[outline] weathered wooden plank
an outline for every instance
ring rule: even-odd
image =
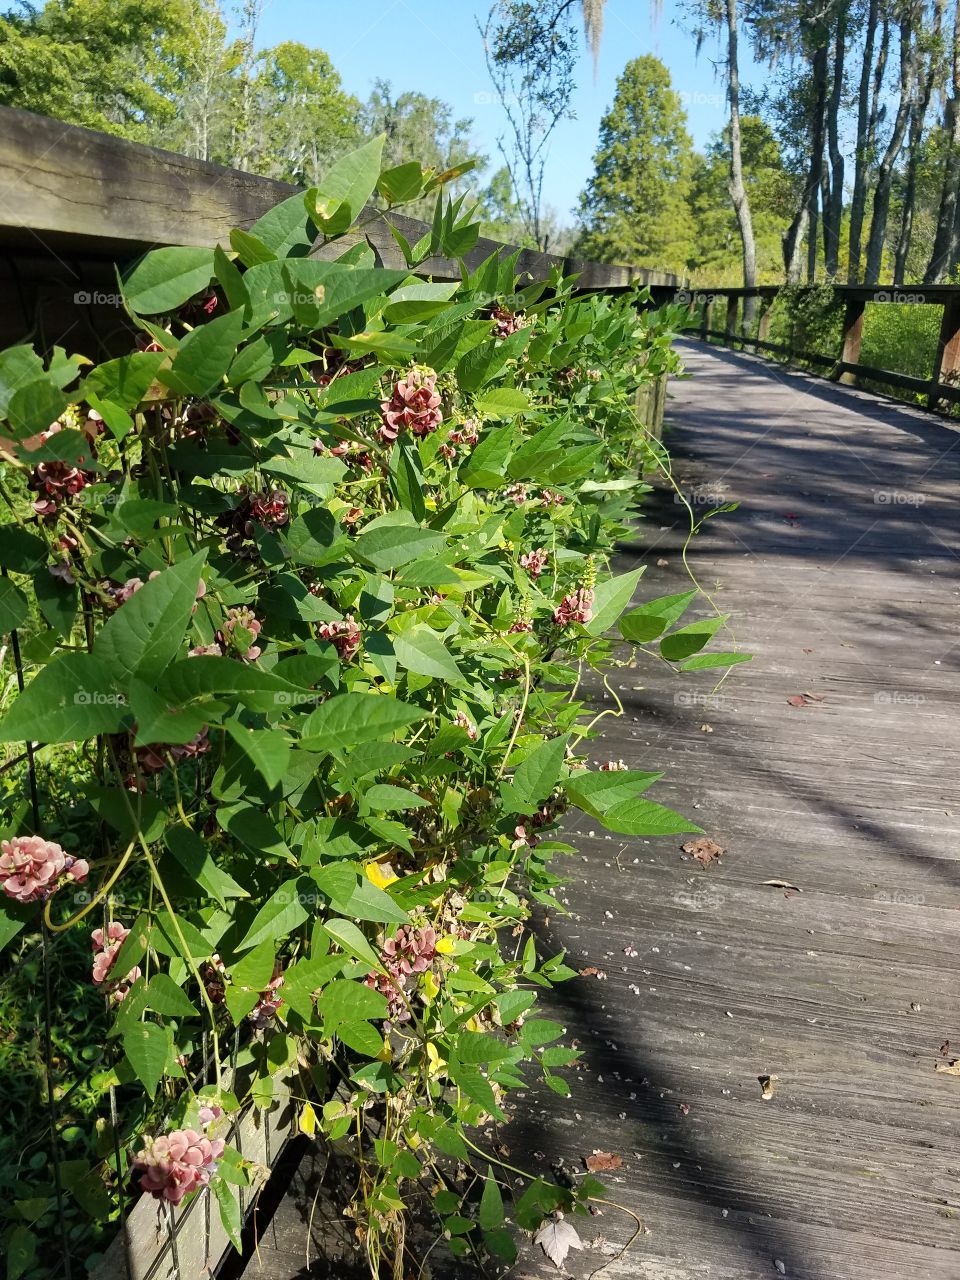
[[[180,244],[203,245],[226,244],[232,227],[248,228],[262,213],[299,190],[294,186],[66,124],[27,112],[0,106],[0,241],[34,250],[40,245],[60,255],[65,251],[133,257],[149,247]],[[635,281],[672,287],[678,282],[674,275],[627,266],[587,263],[523,249],[517,267],[533,279],[546,279],[555,267],[581,271],[580,288],[624,287]],[[403,258],[383,216],[370,208],[364,234],[386,266],[403,267]],[[465,260],[471,269],[495,252],[511,253],[514,248],[483,238]],[[430,259],[418,271],[439,278],[460,279],[459,265],[447,259]],[[413,243],[429,229],[425,225],[401,214],[390,214],[390,220]],[[341,253],[347,241],[339,240],[335,252]]]
[[[594,1148],[620,1153],[624,1167],[606,1178],[611,1200],[638,1214],[650,1232],[602,1273],[613,1280],[760,1280],[780,1274],[805,1280],[921,1280],[960,1274],[960,1195],[957,1191],[960,1082],[935,1070],[944,1040],[957,1046],[956,959],[960,935],[960,780],[952,763],[960,746],[955,610],[960,583],[956,520],[950,502],[960,478],[960,450],[922,415],[725,352],[689,347],[690,380],[673,387],[668,417],[680,486],[735,490],[740,510],[708,522],[690,557],[754,659],[715,690],[715,672],[679,677],[642,659],[614,682],[625,715],[603,720],[589,756],[667,770],[655,796],[696,819],[728,852],[708,871],[680,855],[684,837],[634,840],[607,833],[588,817],[571,815],[566,830],[576,848],[556,909],[537,917],[543,950],[606,974],[577,978],[546,998],[583,1052],[569,1104],[534,1083],[496,1137],[519,1168],[577,1176]],[[649,565],[639,593],[645,599],[687,586],[679,552],[684,511],[670,500],[655,506],[623,563]],[[283,1207],[280,1248],[265,1254],[265,1279],[290,1280],[299,1273],[297,1205]],[[577,1223],[584,1239],[626,1244],[634,1222],[607,1204],[601,1217]],[[527,1245],[513,1275],[541,1280],[557,1271]],[[585,1279],[606,1259],[593,1249],[567,1257],[568,1273]],[[925,493],[906,513],[874,500],[875,489]],[[795,710],[785,698],[809,690],[824,693],[824,703]],[[461,1262],[444,1269],[435,1250],[434,1278],[471,1275]],[[772,1100],[761,1100],[758,1076],[777,1075]],[[614,705],[594,686],[596,706]]]

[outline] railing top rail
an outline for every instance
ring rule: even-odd
[[[40,244],[93,257],[129,259],[150,247],[183,244],[210,246],[227,243],[231,228],[247,228],[271,207],[301,189],[295,186],[154,148],[12,108],[0,107],[0,188],[5,193],[0,209],[0,244],[36,249]],[[534,280],[547,278],[555,267],[582,273],[578,286],[585,289],[622,289],[635,282],[664,287],[679,285],[677,275],[623,265],[594,263],[522,249],[517,268]],[[363,231],[385,266],[401,268],[406,264],[383,216],[377,216]],[[496,251],[511,254],[516,247],[482,237],[465,261],[471,270]],[[458,263],[447,259],[430,259],[416,270],[438,279],[460,279]],[[389,220],[412,242],[429,230],[425,223],[393,212]],[[344,252],[344,238],[336,244],[336,254]]]
[[[821,282],[815,285],[801,285],[789,287],[801,292],[830,286],[841,301],[916,304],[940,304],[960,297],[960,285],[928,285],[919,283],[900,285],[848,285],[840,283]],[[788,287],[781,284],[748,287],[717,285],[677,286],[674,293],[682,295],[682,300],[697,302],[714,298],[774,298]]]

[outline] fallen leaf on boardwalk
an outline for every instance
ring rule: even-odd
[[[571,1248],[579,1250],[583,1248],[582,1241],[574,1228],[561,1217],[543,1224],[534,1237],[534,1243],[539,1244],[545,1254],[559,1270]]]
[[[762,1100],[767,1101],[773,1099],[773,1088],[774,1082],[779,1078],[775,1075],[760,1075],[758,1079],[761,1089],[761,1096]]]
[[[599,980],[605,980],[607,975],[604,971],[594,966],[589,966],[579,971],[579,976],[584,977],[595,977]]]
[[[803,892],[799,887],[782,880],[772,879],[762,882],[762,885],[788,890],[798,893]]]
[[[712,733],[714,730],[712,725],[708,723],[700,724],[700,731],[706,733]]]
[[[809,654],[815,651],[813,648],[806,648],[806,647],[802,649],[802,653]]]
[[[815,704],[822,703],[825,696],[821,694],[816,694],[808,692],[804,692],[803,694],[793,695],[786,699],[787,703],[793,707],[802,708]]]
[[[939,1062],[935,1063],[935,1070],[939,1072],[960,1077],[960,1059],[947,1063],[943,1063]]]
[[[584,1158],[584,1163],[588,1171],[592,1173],[618,1169],[622,1166],[622,1158],[616,1154],[599,1150],[595,1150],[591,1156]]]
[[[682,851],[692,856],[701,866],[706,867],[721,857],[726,850],[709,837],[702,837],[696,840],[688,842],[682,846]]]
[[[661,558],[657,560],[657,567],[668,567],[669,563],[668,559]]]

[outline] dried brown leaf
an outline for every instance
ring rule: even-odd
[[[935,1063],[935,1070],[942,1073],[960,1077],[960,1059],[943,1063],[939,1062]]]
[[[584,1164],[589,1172],[594,1173],[618,1169],[622,1166],[622,1160],[619,1155],[597,1149],[589,1156],[584,1158]]]
[[[682,851],[692,856],[701,866],[706,867],[724,855],[725,849],[709,837],[701,837],[696,840],[688,842],[682,846]]]
[[[795,885],[783,880],[771,879],[760,883],[764,886],[774,887],[798,893],[802,893],[802,889]]]

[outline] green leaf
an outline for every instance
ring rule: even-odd
[[[30,345],[19,345],[0,352],[0,417],[6,418],[12,397],[21,388],[44,377],[45,372],[43,362]]]
[[[395,444],[390,454],[388,466],[388,477],[391,488],[401,508],[411,513],[416,520],[423,520],[426,513],[424,495],[425,482],[419,453],[409,441],[401,438]]]
[[[224,722],[224,728],[247,756],[270,789],[277,786],[286,773],[290,758],[291,748],[285,733],[281,730],[255,729],[244,726],[234,719]]]
[[[151,1022],[134,1022],[125,1029],[122,1038],[123,1048],[128,1061],[150,1097],[154,1097],[166,1063],[168,1042],[167,1036],[163,1028]]]
[[[210,1184],[218,1204],[221,1223],[232,1245],[238,1253],[242,1253],[242,1219],[239,1201],[239,1191],[235,1191],[222,1177],[214,1177]]]
[[[29,615],[29,604],[22,591],[6,578],[0,578],[0,634],[5,634],[19,627]]]
[[[472,450],[458,470],[458,479],[471,488],[498,488],[503,486],[506,468],[517,437],[515,427],[492,427],[485,434],[477,446]]]
[[[384,1049],[384,1038],[370,1022],[362,1021],[352,1021],[340,1025],[337,1035],[347,1046],[363,1056],[374,1059],[378,1058]]]
[[[354,922],[344,919],[325,920],[323,927],[326,933],[347,953],[365,962],[378,971],[382,971],[381,962],[363,933]]]
[[[390,894],[372,883],[367,877],[363,876],[353,886],[350,892],[345,896],[332,896],[332,904],[337,911],[354,919],[382,923],[409,923],[409,915],[398,906]]]
[[[657,836],[702,831],[699,827],[668,808],[647,800],[633,799],[620,802],[605,810],[598,818],[609,831],[636,836]]]
[[[589,634],[597,636],[602,634],[614,624],[630,601],[645,567],[641,567],[616,577],[602,581],[595,587],[591,618],[584,628]]]
[[[0,566],[10,571],[34,576],[45,563],[47,558],[47,545],[42,539],[11,523],[0,525]]]
[[[257,237],[238,228],[233,228],[230,233],[230,245],[246,268],[250,269],[267,264],[277,263],[277,255],[270,249]],[[249,286],[249,281],[244,278],[245,287]],[[279,277],[279,264],[277,273]],[[250,293],[248,287],[248,298]]]
[[[273,976],[276,951],[273,942],[268,940],[260,944],[237,961],[230,965],[230,982],[232,986],[244,989],[258,994],[266,989]]]
[[[474,404],[478,413],[484,417],[509,419],[525,414],[531,405],[526,394],[516,389],[503,387],[492,389],[475,398]]]
[[[68,638],[73,630],[79,606],[79,594],[75,585],[66,582],[42,569],[34,581],[34,591],[41,614],[53,630],[64,639]]]
[[[7,1258],[6,1273],[7,1280],[19,1280],[34,1264],[37,1254],[38,1239],[34,1232],[24,1225],[15,1223],[6,1235],[6,1254]]]
[[[728,615],[720,615],[689,624],[665,637],[660,642],[660,655],[669,661],[676,661],[686,658],[702,649],[723,625],[726,621]]]
[[[307,206],[320,229],[328,236],[341,234],[356,220],[374,191],[380,174],[385,135],[381,134],[363,146],[338,160],[323,176],[316,189],[307,193]]]
[[[214,274],[214,255],[212,249],[201,247],[165,247],[148,252],[126,276],[123,282],[124,297],[131,309],[139,315],[148,315],[175,310],[206,287]]]
[[[168,829],[164,837],[167,849],[194,882],[222,906],[226,907],[227,899],[247,897],[248,893],[235,879],[217,865],[210,851],[210,844],[188,828],[180,826]]]
[[[99,364],[87,375],[80,390],[85,399],[90,392],[130,412],[137,407],[156,378],[157,371],[167,358],[167,352],[137,352]]]
[[[177,655],[190,620],[206,555],[204,550],[161,572],[158,577],[147,582],[111,616],[97,637],[94,647],[94,656],[105,664],[119,678],[143,674],[155,682]]]
[[[326,986],[317,1000],[317,1008],[324,1020],[325,1026],[333,1033],[341,1024],[361,1020],[381,1020],[387,1017],[388,1002],[384,995],[361,982],[337,978]]]
[[[235,310],[198,326],[184,337],[171,365],[158,370],[158,379],[172,389],[184,395],[205,396],[221,384],[234,358],[243,326],[243,310]]]
[[[513,1054],[514,1047],[492,1035],[479,1032],[463,1031],[457,1042],[456,1053],[461,1063],[474,1064],[496,1062]]]
[[[157,973],[150,980],[146,989],[146,1007],[164,1016],[179,1017],[199,1017],[199,1011],[189,999],[180,986],[165,973]]]
[[[664,596],[650,601],[624,615],[619,621],[619,630],[624,639],[632,643],[645,643],[658,637],[679,618],[699,593],[695,590],[687,592]]]
[[[116,733],[127,711],[113,682],[109,667],[98,658],[85,653],[62,652],[36,675],[0,722],[0,741],[25,741],[58,742],[81,741],[103,733]]]
[[[399,664],[406,669],[420,675],[441,679],[452,684],[462,684],[465,679],[462,672],[435,631],[424,623],[402,630],[393,636],[394,653]]]
[[[485,1181],[478,1212],[478,1223],[484,1231],[490,1231],[500,1226],[504,1221],[505,1215],[502,1197],[499,1186],[493,1174],[492,1167],[488,1165],[488,1171]]]
[[[404,728],[425,718],[429,713],[390,696],[371,693],[350,692],[330,699],[314,710],[303,724],[301,746],[308,750],[319,752],[338,750],[389,737]]]
[[[7,408],[6,417],[18,435],[26,435],[46,430],[60,415],[69,403],[69,398],[56,386],[44,377],[19,388],[12,395]]]
[[[353,550],[356,557],[368,563],[381,572],[397,568],[415,559],[438,549],[445,544],[447,538],[444,534],[412,524],[375,521],[366,526],[353,543]]]
[[[306,251],[312,246],[314,239],[314,229],[307,212],[304,193],[297,193],[277,205],[259,218],[250,228],[249,235],[259,241],[278,259],[291,257],[294,250]]]
[[[634,798],[662,777],[662,773],[627,770],[596,771],[574,771],[564,782],[564,789],[569,797],[577,806],[593,816],[602,819],[603,814],[615,805]]]
[[[312,898],[312,882],[303,876],[286,881],[278,887],[257,914],[243,939],[236,947],[236,951],[244,951],[266,941],[285,937],[310,917],[310,913],[304,904]]]
[[[424,177],[422,166],[416,160],[385,169],[378,179],[377,186],[381,194],[392,204],[407,202],[418,197],[423,187]]]
[[[362,801],[362,813],[407,811],[415,808],[428,807],[431,802],[406,788],[388,783],[372,785],[364,794]]]
[[[551,793],[558,782],[564,758],[567,738],[563,736],[544,742],[518,766],[511,782],[501,786],[501,797],[506,813],[531,814]]]
[[[686,671],[702,670],[711,668],[730,667],[751,660],[753,655],[743,653],[729,652],[703,654],[689,659],[681,664],[681,670]]]
[[[314,507],[295,518],[284,531],[284,539],[297,563],[315,567],[320,567],[333,562],[342,554],[348,543],[340,525],[329,510],[323,507]]]

